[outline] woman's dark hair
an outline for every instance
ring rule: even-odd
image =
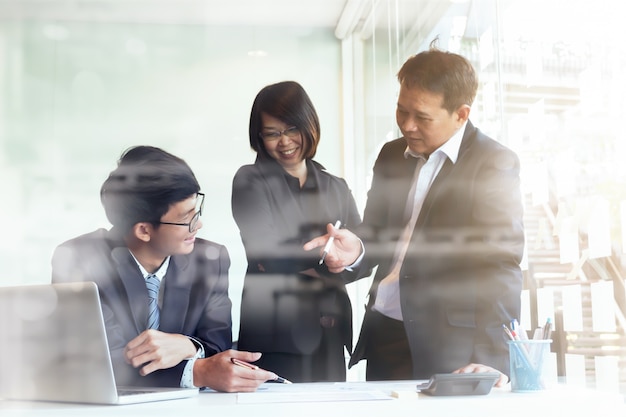
[[[264,113],[280,120],[287,125],[296,127],[300,130],[303,140],[303,155],[306,160],[315,156],[320,137],[320,126],[317,113],[308,95],[301,85],[293,81],[284,81],[264,87],[257,95],[253,103],[250,116],[249,133],[250,147],[263,159],[272,159],[265,147],[263,140],[260,136],[263,127],[261,115]]]
[[[157,226],[162,216],[169,210],[170,206],[186,199],[200,191],[200,186],[191,169],[185,161],[159,148],[148,146],[136,146],[126,150],[119,159],[117,168],[111,172],[101,187],[100,195],[102,204],[109,222],[124,234],[128,233],[135,224],[141,222],[149,222]]]

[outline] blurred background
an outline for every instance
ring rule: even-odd
[[[142,144],[157,145],[185,159],[195,172],[208,198],[200,236],[227,245],[232,259],[230,295],[233,300],[234,336],[238,331],[239,305],[246,258],[230,209],[231,180],[239,166],[254,162],[247,135],[249,113],[254,96],[265,85],[284,80],[297,80],[309,93],[321,119],[322,138],[316,159],[331,172],[347,179],[361,210],[365,204],[373,164],[381,145],[399,135],[394,118],[398,87],[395,75],[404,61],[438,38],[438,46],[470,58],[480,77],[480,88],[470,116],[474,124],[518,153],[522,161],[527,233],[522,324],[528,331],[551,319],[555,324],[553,350],[559,374],[574,383],[626,393],[626,292],[624,288],[626,223],[626,149],[621,122],[626,119],[626,55],[619,29],[623,23],[618,0],[332,0],[0,0],[0,169],[2,236],[0,243],[0,286],[50,282],[50,258],[56,245],[75,236],[108,225],[99,201],[99,188],[126,147]],[[369,283],[367,279],[348,287],[355,309],[356,336]],[[349,373],[350,380],[364,379],[361,364]]]

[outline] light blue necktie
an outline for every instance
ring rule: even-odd
[[[160,280],[154,275],[149,275],[146,280],[146,284],[148,291],[149,298],[149,302],[148,329],[158,329],[160,322],[160,314],[158,304],[158,297],[160,284]]]

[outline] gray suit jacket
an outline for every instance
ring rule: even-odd
[[[56,249],[52,259],[52,282],[83,281],[94,281],[98,286],[117,385],[156,386],[179,386],[185,361],[172,368],[157,371],[145,377],[140,376],[138,370],[125,363],[123,356],[124,345],[146,329],[148,313],[148,295],[144,279],[135,261],[122,240],[112,231],[100,229],[63,243]],[[169,267],[161,285],[162,302],[160,326],[159,330],[193,337],[202,343],[207,357],[230,348],[232,344],[231,327],[231,302],[228,296],[228,270],[231,262],[225,246],[197,238],[194,249],[189,255],[175,255],[171,257]]]

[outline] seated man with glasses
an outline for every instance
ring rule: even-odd
[[[117,385],[207,387],[220,391],[253,391],[264,381],[277,378],[272,372],[232,365],[231,358],[252,362],[259,359],[260,354],[230,350],[232,343],[231,324],[231,302],[228,296],[228,273],[230,259],[225,246],[195,237],[202,224],[201,220],[204,198],[194,174],[185,161],[158,148],[140,145],[124,152],[116,167],[105,181],[100,190],[101,199],[107,218],[113,226],[110,230],[100,229],[65,242],[56,249],[52,259],[52,282],[93,281],[98,285]]]

